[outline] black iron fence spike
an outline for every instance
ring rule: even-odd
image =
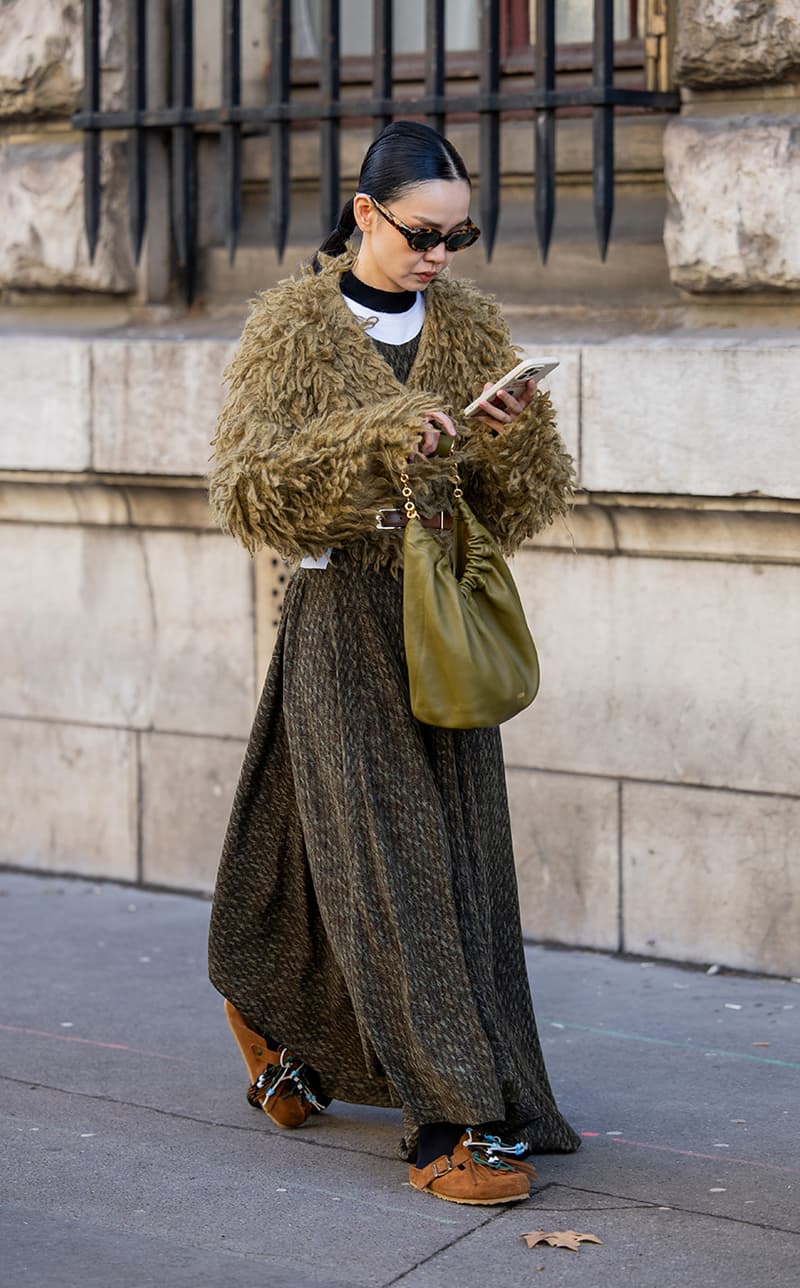
[[[483,244],[487,260],[491,260],[495,242],[499,218],[500,186],[500,113],[486,110],[479,113],[479,202]],[[481,0],[480,13],[480,89],[485,94],[498,94],[500,84],[500,0]]]
[[[99,235],[101,216],[101,179],[100,134],[98,130],[86,134],[83,143],[84,219],[90,262],[94,262]],[[83,108],[85,112],[100,113],[100,27],[101,21],[100,0],[85,0],[84,9],[83,38],[84,68]]]
[[[140,263],[146,224],[146,185],[147,165],[146,158],[147,140],[142,131],[137,130],[130,133],[127,142],[128,186],[128,212],[131,246],[136,264]]]
[[[592,134],[593,140],[593,210],[596,233],[601,260],[606,259],[614,208],[614,132],[613,109],[610,103],[614,87],[614,0],[594,0],[593,85],[598,101],[593,108]]]
[[[186,303],[191,304],[195,298],[197,283],[197,191],[196,148],[194,132],[190,124],[179,124],[172,129],[172,169],[173,225],[180,284]],[[174,105],[182,109],[191,108],[193,101],[193,0],[173,0],[172,23],[173,56],[172,63],[172,93]]]
[[[84,219],[90,263],[94,262],[99,235],[101,214],[100,136],[98,132],[90,132],[85,135],[83,142],[84,206]]]
[[[337,224],[340,206],[340,116],[332,116],[322,120],[320,129],[321,221],[323,236],[327,235]],[[340,61],[340,0],[321,0],[321,60],[320,75],[322,103],[338,104],[340,99],[341,66]]]
[[[373,0],[373,50],[372,95],[377,105],[392,98],[393,82],[393,0]],[[377,109],[375,115],[375,136],[392,121],[391,114]]]
[[[605,261],[609,243],[614,211],[614,144],[613,113],[611,108],[595,109],[593,127],[593,210],[596,234],[601,260]]]
[[[556,204],[555,185],[556,164],[555,159],[555,121],[552,112],[537,113],[535,120],[535,171],[534,212],[537,237],[542,263],[546,265],[553,231]]]
[[[225,206],[225,242],[229,264],[233,264],[236,256],[241,220],[241,151],[240,128],[235,125],[224,125],[221,131],[221,154],[222,188],[226,195]]]
[[[225,194],[225,241],[229,263],[233,264],[237,250],[241,218],[241,126],[236,123],[228,123],[221,126],[221,155],[222,187]],[[239,106],[241,99],[241,23],[240,0],[224,0],[222,42],[222,107],[229,108]]]
[[[283,259],[287,239],[290,215],[290,122],[279,118],[270,125],[269,223],[272,242],[279,262]],[[270,104],[275,107],[291,102],[291,0],[272,0],[270,26]]]
[[[555,114],[562,108],[590,108],[593,116],[593,208],[601,257],[607,254],[614,209],[614,108],[621,107],[675,111],[680,107],[678,93],[619,87],[614,84],[613,0],[594,0],[595,28],[592,84],[559,89],[555,74],[555,0],[535,0],[534,85],[526,89],[501,84],[500,20],[507,0],[480,0],[479,88],[447,87],[445,55],[445,0],[425,0],[426,56],[424,83],[413,97],[395,93],[393,78],[392,0],[373,0],[372,94],[341,98],[340,0],[320,0],[321,32],[319,97],[291,97],[291,0],[269,0],[272,25],[270,88],[267,103],[241,104],[241,0],[223,0],[223,95],[218,107],[192,105],[193,0],[170,0],[171,90],[169,105],[147,107],[144,14],[152,0],[125,0],[129,19],[127,107],[111,111],[101,110],[100,24],[102,0],[84,0],[85,79],[81,110],[73,116],[73,126],[84,131],[84,214],[89,255],[94,258],[100,234],[102,131],[128,130],[129,185],[128,202],[132,244],[138,259],[145,231],[150,131],[164,132],[171,141],[172,226],[182,288],[189,301],[195,294],[198,252],[197,137],[219,131],[226,207],[224,232],[229,258],[235,255],[242,222],[242,132],[269,136],[271,153],[269,222],[271,239],[280,258],[286,245],[290,215],[290,141],[294,124],[318,124],[320,137],[320,205],[324,233],[336,222],[340,201],[340,132],[342,120],[368,119],[379,129],[396,115],[425,117],[441,130],[453,115],[479,118],[481,220],[487,254],[491,257],[500,218],[500,130],[506,112],[533,114],[536,181],[534,217],[542,258],[547,259],[554,225],[556,200]]]
[[[537,237],[542,263],[546,264],[553,232],[556,204],[556,134],[555,107],[543,106],[534,113],[534,217]],[[556,85],[555,63],[556,34],[555,27],[555,0],[536,0],[534,42],[534,73],[536,90],[550,94],[555,93]]]
[[[146,223],[147,177],[147,142],[145,130],[137,123],[129,130],[127,139],[129,228],[135,263],[139,263],[141,255]],[[147,0],[128,0],[128,101],[130,109],[138,115],[146,109],[146,78]]]
[[[444,99],[445,81],[445,13],[444,0],[426,0],[425,14],[426,52],[425,92],[428,97],[440,100]],[[428,123],[441,133],[445,130],[446,114],[440,106],[427,114]]]

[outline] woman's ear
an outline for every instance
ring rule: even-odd
[[[362,233],[368,231],[372,220],[374,216],[374,208],[369,197],[363,194],[357,194],[354,199],[353,206],[354,215],[357,226]]]

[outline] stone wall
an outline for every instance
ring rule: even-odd
[[[800,223],[796,215],[800,198],[800,7],[792,0],[679,0],[674,65],[677,81],[684,87],[682,116],[671,121],[665,135],[665,172],[669,203],[664,239],[674,285],[694,294],[800,292]]]
[[[525,931],[535,938],[797,974],[800,873],[795,857],[800,813],[796,663],[800,638],[800,460],[794,410],[800,403],[800,346],[709,340],[703,345],[656,336],[608,345],[563,346],[563,363],[552,379],[563,432],[585,487],[567,527],[559,524],[518,556],[515,569],[542,656],[543,686],[536,704],[504,730]],[[230,340],[18,337],[0,346],[0,383],[10,392],[15,414],[0,423],[0,589],[10,626],[0,639],[0,707],[11,802],[0,860],[30,867],[113,876],[202,891],[210,886],[244,744],[274,635],[287,569],[267,551],[254,562],[209,526],[202,476]],[[58,376],[45,405],[35,376],[39,363]]]
[[[0,120],[42,120],[67,117],[79,108],[83,83],[83,48],[82,5],[76,0],[3,0],[0,10]],[[126,0],[101,0],[100,15],[103,108],[111,110],[123,106],[126,27]]]
[[[81,291],[124,293],[134,290],[136,279],[127,231],[125,146],[120,142],[104,143],[101,154],[102,194],[101,211],[103,233],[92,264],[85,235],[82,148],[78,141],[52,136],[34,143],[0,141],[0,286],[27,292],[44,291],[63,293]]]
[[[82,25],[79,5],[61,0],[31,4],[29,0],[9,0],[0,7],[0,119],[64,115],[76,109],[79,103],[83,77],[82,52]]]
[[[124,143],[103,141],[101,158],[101,235],[94,263],[90,263],[84,227],[82,140],[71,128],[70,115],[80,107],[83,80],[82,5],[61,0],[6,0],[0,7],[0,278],[0,291],[128,294],[136,288],[136,276],[129,247],[127,228],[127,173]],[[124,0],[103,0],[101,7],[102,106],[109,110],[123,104],[126,25]]]
[[[679,83],[696,88],[717,88],[721,86],[745,86],[763,82],[783,81],[792,77],[800,78],[800,14],[795,0],[677,0],[674,69]]]
[[[683,113],[666,131],[665,160],[670,199],[666,244],[674,284],[699,299],[726,298],[725,329],[663,329],[634,315],[623,338],[609,339],[607,276],[586,296],[588,253],[580,242],[573,297],[593,309],[595,341],[555,341],[533,298],[511,312],[521,339],[536,330],[563,358],[551,384],[582,487],[568,528],[560,524],[520,553],[514,567],[541,652],[544,682],[537,703],[504,730],[525,931],[538,939],[800,975],[800,781],[797,658],[800,654],[800,344],[781,319],[800,282],[797,73],[798,18],[791,4],[681,0],[675,66],[683,87]],[[103,236],[92,266],[84,246],[79,137],[69,127],[82,76],[76,6],[52,0],[0,4],[0,290],[13,305],[0,313],[0,591],[8,625],[0,637],[0,738],[7,785],[0,863],[197,890],[210,888],[247,733],[274,637],[288,570],[269,550],[253,561],[210,526],[202,479],[234,327],[214,318],[109,329],[110,295],[129,300],[140,285],[127,248],[124,147],[114,139],[103,146]],[[624,167],[658,182],[652,130],[633,117],[617,135]],[[612,251],[626,271],[627,299],[644,289],[637,226],[620,222]],[[104,0],[104,66],[119,70],[124,3]],[[564,122],[559,139],[561,166],[585,169],[584,134]],[[148,301],[168,290],[168,249],[145,264]],[[503,155],[518,172],[522,132],[506,130]],[[263,278],[243,254],[237,300]],[[754,328],[751,298],[769,301],[770,330]],[[498,249],[492,272],[505,255],[522,277],[514,239]],[[108,103],[119,95],[120,75],[109,75]],[[72,311],[55,313],[54,297],[69,297]],[[361,144],[354,135],[343,151],[352,160]],[[253,46],[249,76],[264,54]],[[29,300],[43,301],[32,325]]]

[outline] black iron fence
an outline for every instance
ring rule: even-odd
[[[448,87],[445,64],[445,0],[425,0],[425,52],[420,91],[412,97],[396,95],[393,48],[393,0],[372,0],[373,42],[371,93],[361,97],[342,97],[341,0],[320,0],[321,26],[318,97],[313,101],[292,96],[292,0],[271,0],[269,8],[270,55],[265,102],[255,105],[242,104],[242,0],[223,0],[221,42],[222,93],[219,107],[194,107],[194,0],[169,0],[167,29],[169,48],[168,105],[148,104],[148,20],[154,12],[148,0],[127,0],[127,108],[101,111],[101,0],[84,0],[85,79],[83,108],[73,120],[84,133],[85,221],[90,252],[93,257],[101,224],[100,142],[102,131],[127,131],[129,216],[132,245],[138,262],[145,232],[147,201],[147,138],[154,132],[169,140],[173,242],[184,297],[190,302],[196,292],[198,252],[197,130],[219,132],[225,200],[225,239],[231,261],[236,253],[242,213],[242,140],[245,133],[269,136],[269,240],[281,258],[285,247],[290,217],[290,149],[293,125],[318,126],[320,135],[320,210],[323,235],[336,224],[340,207],[340,133],[346,121],[372,120],[376,132],[395,116],[423,117],[443,132],[450,117],[476,119],[479,137],[479,201],[484,250],[491,257],[500,214],[500,131],[502,118],[511,113],[531,119],[535,168],[533,211],[538,246],[545,261],[554,227],[556,200],[556,113],[567,108],[590,110],[593,124],[593,210],[600,255],[606,257],[614,209],[614,111],[618,108],[672,111],[680,106],[677,92],[615,85],[614,0],[593,0],[594,30],[591,85],[560,87],[556,75],[556,0],[535,0],[532,87],[518,89],[501,83],[501,0],[479,0],[478,87],[462,93]]]

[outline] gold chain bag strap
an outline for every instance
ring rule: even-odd
[[[451,456],[454,489],[453,557],[420,522],[407,472],[400,473],[408,522],[404,530],[404,632],[412,713],[423,723],[455,730],[494,726],[508,720],[532,703],[539,688],[539,662],[516,585],[494,538],[476,518],[465,501],[455,459]]]

